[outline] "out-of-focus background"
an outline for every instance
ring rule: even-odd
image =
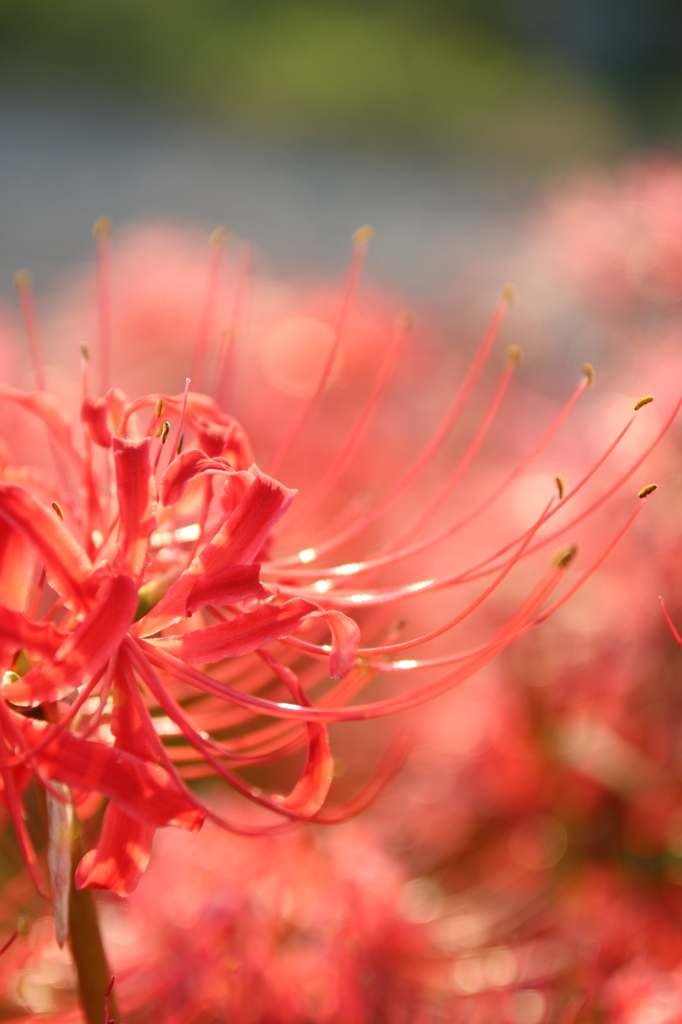
[[[370,5],[356,0],[116,0],[63,0],[58,5],[32,0],[4,0],[0,8],[0,294],[9,295],[13,270],[29,265],[43,288],[59,282],[59,268],[90,257],[90,225],[103,211],[119,221],[173,217],[213,226],[219,222],[255,242],[270,270],[336,272],[344,263],[350,231],[368,220],[378,229],[370,270],[374,280],[432,299],[450,291],[472,262],[487,265],[493,282],[503,275],[510,243],[538,180],[641,149],[675,146],[680,141],[682,104],[682,13],[674,0],[524,0],[378,0]]]

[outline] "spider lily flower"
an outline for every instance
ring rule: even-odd
[[[187,383],[183,393],[128,397],[110,382],[111,342],[108,228],[98,224],[101,388],[93,393],[87,353],[83,357],[79,426],[49,391],[29,281],[22,275],[17,283],[38,390],[27,392],[3,384],[0,398],[46,430],[52,467],[12,462],[10,433],[0,484],[0,649],[4,674],[0,702],[2,796],[36,885],[46,889],[22,810],[22,793],[32,777],[53,802],[83,804],[93,795],[108,801],[98,838],[76,867],[76,884],[129,894],[148,863],[154,831],[168,824],[195,832],[207,818],[242,834],[276,832],[296,821],[338,821],[361,809],[395,768],[401,753],[393,748],[368,786],[336,808],[324,810],[334,771],[328,735],[331,724],[380,717],[411,709],[459,684],[559,608],[607,556],[642,508],[639,502],[567,588],[557,591],[577,550],[563,547],[487,638],[455,651],[441,640],[480,609],[532,554],[566,540],[566,533],[624,487],[656,442],[655,438],[605,490],[557,528],[555,517],[584,490],[633,423],[634,417],[570,489],[548,477],[547,498],[522,530],[507,529],[485,554],[473,553],[464,565],[449,564],[449,546],[467,527],[479,533],[482,516],[498,507],[555,435],[593,376],[589,366],[572,396],[528,451],[484,493],[439,521],[495,424],[520,359],[514,348],[463,452],[429,492],[423,481],[430,467],[442,468],[444,444],[471,404],[512,296],[506,289],[476,354],[435,431],[414,459],[401,464],[397,479],[370,507],[353,505],[328,525],[319,513],[353,465],[398,361],[410,321],[401,316],[364,401],[327,469],[300,495],[279,481],[292,452],[305,443],[311,416],[319,404],[338,358],[369,234],[359,233],[332,340],[316,384],[281,431],[268,463],[258,465],[244,427],[209,395]],[[213,810],[188,782],[216,776],[273,816],[263,823],[240,823]],[[269,793],[248,781],[243,769],[271,765],[279,789],[278,765],[302,753],[302,769],[286,793]],[[198,382],[207,377],[208,328],[218,268],[214,238],[207,296],[192,372]],[[426,626],[408,638],[396,619],[419,598],[432,598]],[[377,677],[395,681],[415,673],[416,684],[360,702],[356,696]],[[288,549],[287,518],[298,516],[298,526],[308,521],[307,546]],[[448,594],[475,583],[480,589],[453,615]],[[417,491],[420,508],[412,517],[394,513],[399,501]],[[427,577],[407,575],[420,558],[435,570]],[[69,838],[49,836],[53,864]],[[52,890],[65,883],[57,868]]]

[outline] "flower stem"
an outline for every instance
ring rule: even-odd
[[[95,901],[91,889],[77,889],[72,875],[69,898],[69,927],[71,952],[78,980],[79,997],[86,1024],[102,1024],[104,1019],[105,997],[112,975],[104,949]],[[78,836],[74,839],[72,850],[74,867],[83,855],[81,840]],[[109,994],[110,1014],[118,1024],[122,1024],[114,993]]]

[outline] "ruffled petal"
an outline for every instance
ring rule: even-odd
[[[118,548],[114,566],[114,571],[127,574],[139,582],[146,566],[151,534],[156,524],[155,517],[156,499],[150,457],[150,439],[128,440],[115,437],[112,441],[119,512]]]
[[[218,574],[225,569],[238,565],[246,565],[254,561],[270,531],[286,511],[296,493],[261,473],[254,467],[249,472],[252,476],[251,482],[241,499],[214,537],[193,560],[190,566],[171,586],[166,594],[141,622],[141,635],[149,636],[185,617],[189,595],[192,591],[198,578],[205,574]]]
[[[86,853],[76,869],[75,884],[78,889],[89,887],[109,890],[121,896],[128,896],[133,892],[149,862],[155,828],[141,823],[122,812],[115,804],[110,804],[105,811],[101,832],[96,848]]]
[[[2,482],[0,486],[0,520],[21,534],[33,548],[45,567],[48,579],[53,589],[70,603],[82,609],[88,606],[96,585],[92,580],[93,567],[86,553],[52,509],[47,509],[20,485]]]
[[[316,814],[324,804],[333,778],[333,759],[330,750],[326,728],[318,724],[308,724],[307,728],[309,743],[305,768],[293,790],[286,797],[274,796],[274,800],[278,805],[307,818]]]
[[[33,706],[58,699],[90,680],[104,668],[126,635],[137,609],[138,597],[133,581],[128,576],[119,576],[107,581],[92,608],[83,620],[63,642],[51,660],[46,659],[30,670],[24,677],[6,685],[3,690],[3,696],[13,702]]]
[[[287,510],[296,495],[296,490],[286,488],[276,480],[260,472],[254,465],[250,471],[253,475],[252,482],[242,499],[230,515],[220,532],[225,531],[222,542],[212,550],[205,564],[205,570],[217,569],[222,565],[248,564],[257,558],[262,546],[273,528]]]
[[[296,631],[316,607],[305,599],[294,599],[281,606],[262,605],[253,611],[236,616],[230,620],[182,634],[150,640],[154,646],[173,654],[188,664],[211,664],[229,657],[237,657],[254,651],[269,641],[283,639]]]
[[[0,593],[4,607],[22,612],[28,608],[33,581],[35,558],[27,539],[20,533],[6,523],[1,523],[0,528]]]
[[[221,423],[203,416],[194,416],[191,421],[196,437],[198,447],[211,458],[215,458],[221,455],[238,440],[239,426],[235,420],[227,424]]]
[[[272,595],[275,591],[262,585],[259,578],[260,563],[242,566],[233,566],[217,572],[207,573],[197,577],[191,590],[188,595],[185,613],[188,616],[207,605],[212,604],[220,607],[240,601],[256,598],[263,600]]]
[[[160,499],[163,505],[168,507],[176,503],[181,497],[190,481],[203,474],[228,473],[235,472],[228,460],[221,458],[210,458],[200,449],[194,448],[183,452],[170,463],[163,476],[160,488]]]
[[[45,424],[51,437],[75,460],[80,462],[80,458],[73,446],[71,435],[71,424],[69,419],[63,414],[61,405],[55,396],[45,391],[26,392],[3,383],[0,387],[0,399],[8,400],[34,415]]]
[[[107,449],[111,447],[112,437],[107,421],[110,402],[110,395],[103,397],[97,397],[88,395],[82,400],[80,415],[81,421],[86,428],[92,441],[99,446]]]
[[[31,745],[36,745],[45,738],[45,730],[54,734],[50,742],[35,755],[34,760],[40,771],[47,778],[61,782],[73,789],[84,791],[97,791],[106,797],[124,813],[143,825],[154,827],[174,825],[193,832],[200,829],[205,816],[179,788],[166,770],[124,751],[93,740],[86,740],[64,731],[56,731],[52,725],[16,715],[17,726]]]
[[[32,657],[43,658],[52,658],[69,635],[58,630],[51,622],[35,622],[22,613],[13,609],[0,606],[0,649],[8,651],[23,649]],[[3,688],[3,696],[7,697],[8,686]]]
[[[305,725],[307,736],[307,754],[304,769],[292,791],[287,795],[273,794],[272,803],[303,818],[310,818],[317,814],[325,802],[333,777],[333,761],[330,750],[327,729],[323,723],[309,722]],[[265,659],[273,668],[296,702],[303,707],[310,706],[310,702],[296,674],[288,667],[279,664],[266,652]]]
[[[325,619],[330,629],[332,641],[329,663],[330,676],[335,679],[340,679],[346,676],[355,663],[361,638],[361,631],[356,622],[348,616],[336,610],[326,610],[322,609],[312,614],[310,618],[318,616]]]

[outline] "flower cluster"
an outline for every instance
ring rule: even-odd
[[[324,808],[335,771],[328,734],[332,724],[377,718],[417,707],[464,681],[559,608],[599,566],[641,510],[640,502],[609,533],[581,570],[558,592],[577,551],[571,544],[548,561],[545,549],[566,539],[631,479],[676,413],[674,408],[655,436],[594,495],[592,482],[632,425],[634,416],[572,484],[548,473],[541,500],[521,527],[509,508],[593,377],[591,366],[560,412],[500,474],[475,473],[476,457],[496,424],[520,358],[513,348],[481,411],[474,401],[512,294],[507,288],[476,354],[432,433],[414,455],[405,455],[414,426],[406,424],[390,451],[398,476],[376,496],[352,487],[354,468],[410,329],[408,317],[399,318],[338,447],[314,478],[299,475],[300,495],[277,480],[292,452],[311,444],[311,425],[339,362],[368,233],[360,232],[340,310],[315,379],[286,423],[270,430],[276,442],[268,462],[256,460],[245,428],[213,398],[187,385],[181,394],[153,393],[131,399],[109,379],[112,354],[112,286],[107,224],[98,224],[101,387],[93,388],[87,349],[83,352],[81,393],[75,418],[49,390],[29,280],[22,274],[17,283],[37,386],[31,392],[3,384],[0,395],[6,409],[0,488],[1,793],[34,883],[47,890],[21,800],[34,782],[47,803],[49,876],[59,932],[64,934],[74,808],[92,823],[103,799],[109,803],[75,872],[76,885],[130,894],[148,864],[154,830],[170,824],[194,832],[208,818],[237,833],[277,832],[296,821],[338,822],[370,801],[402,756],[398,743],[365,786],[330,809]],[[217,811],[193,783],[206,777],[219,778],[267,814],[254,822]],[[222,239],[214,239],[207,298],[194,355],[193,380],[206,379]],[[249,397],[253,417],[269,419],[271,411],[256,388]],[[468,643],[452,651],[452,630],[474,620]],[[537,552],[545,567],[534,578],[529,568]],[[34,459],[15,457],[28,440]],[[446,453],[455,435],[459,452],[454,460]],[[506,588],[506,607],[492,600]],[[452,594],[465,594],[454,611]],[[218,372],[214,390],[225,390]],[[371,684],[370,699],[357,696]]]

